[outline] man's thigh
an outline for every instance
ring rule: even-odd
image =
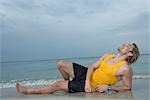
[[[73,79],[74,76],[74,74],[73,63],[70,61],[63,61],[65,60],[61,61],[61,66],[62,64],[61,70],[65,71],[68,75],[69,73],[69,77],[70,75]]]

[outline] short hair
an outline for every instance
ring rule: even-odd
[[[137,60],[140,55],[139,49],[138,48],[136,44],[134,43],[132,43],[133,47],[133,49],[134,50],[130,51],[133,55],[134,56],[130,56],[126,58],[127,63],[130,64],[131,64],[137,61]]]

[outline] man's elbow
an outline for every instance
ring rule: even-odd
[[[120,89],[116,90],[119,92],[120,90],[120,92],[123,91],[121,92],[126,91],[131,91],[131,88],[122,88],[124,89]]]
[[[97,69],[97,66],[96,65],[92,65],[88,68],[91,70],[93,70]]]
[[[128,86],[124,86],[120,89],[117,90],[120,91],[131,91],[132,89],[132,88]]]
[[[131,91],[132,89],[131,88],[127,88],[126,91]]]
[[[127,91],[131,91],[133,89],[129,86],[125,86],[127,87],[123,90]]]

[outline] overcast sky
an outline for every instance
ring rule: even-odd
[[[100,56],[106,53],[117,53],[117,48],[124,43],[129,42],[135,42],[139,46],[141,53],[148,53],[148,41],[149,43],[148,36],[148,19],[150,16],[150,12],[148,9],[148,0],[100,0],[0,0],[0,28],[1,44],[0,42],[2,61],[30,60],[45,59],[68,58],[77,57],[81,57]]]

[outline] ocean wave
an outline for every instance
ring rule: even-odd
[[[42,79],[44,80],[26,80],[20,81],[12,80],[8,82],[2,81],[0,83],[0,89],[5,88],[14,88],[17,82],[18,82],[24,85],[25,86],[34,87],[41,86],[45,86],[49,84],[51,84],[59,80],[60,80],[62,79],[52,80],[48,80],[44,79],[46,80]],[[133,79],[149,79],[150,77],[150,75],[135,75],[134,74]]]
[[[150,75],[135,75],[134,74],[133,79],[146,79],[150,78]]]
[[[57,81],[58,80],[27,80],[21,81],[11,80],[10,82],[6,82],[4,81],[0,82],[0,89],[3,88],[14,88],[17,82],[18,82],[26,86],[30,86],[34,87],[39,86],[44,86],[50,84],[51,84]]]

